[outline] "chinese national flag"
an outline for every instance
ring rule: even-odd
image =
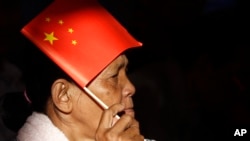
[[[51,4],[37,16],[26,25],[21,31],[29,39],[43,52],[52,60],[75,80],[80,86],[84,87],[99,73],[120,54],[124,51],[129,48],[141,46],[142,44],[132,37],[122,25],[106,10],[95,0],[56,0]]]

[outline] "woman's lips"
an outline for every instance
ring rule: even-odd
[[[133,108],[128,108],[124,110],[124,113],[132,116],[133,118],[135,114],[135,113]]]

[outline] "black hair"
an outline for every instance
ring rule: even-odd
[[[23,76],[26,88],[26,93],[28,98],[30,99],[31,103],[30,103],[33,111],[42,112],[40,113],[45,113],[46,104],[51,92],[51,86],[54,81],[59,78],[64,78],[70,81],[72,81],[68,75],[63,71],[53,62],[35,45],[28,39],[23,35],[22,34],[21,41],[21,47],[25,50],[23,55],[24,59],[24,65]],[[21,23],[22,27],[28,23],[32,19],[45,8],[55,0],[39,0],[35,2],[31,0],[29,0],[23,3],[22,4],[21,9],[22,14]]]
[[[45,107],[48,100],[51,95],[51,87],[54,81],[60,78],[63,78],[71,82],[73,82],[73,80],[60,68],[38,48],[31,43],[27,38],[25,41],[26,53],[25,62],[24,79],[26,87],[26,93],[28,98],[31,102],[31,103],[33,110],[38,112],[45,113],[46,107]]]
[[[11,129],[12,131],[17,132],[21,127],[24,123],[28,116],[34,111],[46,114],[46,106],[48,101],[51,96],[51,87],[54,81],[60,78],[66,79],[70,82],[74,82],[68,75],[51,60],[37,47],[29,40],[23,36],[23,43],[22,45],[25,51],[24,56],[24,66],[23,75],[25,86],[25,91],[16,92],[12,93],[6,93],[1,99],[1,104],[3,112],[1,116],[2,116],[3,121],[7,128]],[[26,98],[25,96],[26,93]]]

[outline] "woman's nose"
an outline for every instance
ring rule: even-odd
[[[123,92],[125,96],[133,96],[134,95],[136,90],[135,87],[128,78],[127,78],[125,86],[123,90]]]

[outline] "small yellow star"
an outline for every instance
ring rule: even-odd
[[[46,37],[44,40],[47,41],[49,41],[52,46],[53,44],[54,39],[55,40],[59,40],[55,37],[54,36],[54,32],[49,33],[51,34],[45,33],[44,33]]]
[[[73,33],[75,31],[71,28],[69,28],[68,31],[69,33]]]
[[[60,20],[57,22],[61,25],[64,23],[63,20]]]
[[[46,22],[50,22],[51,19],[48,17],[45,19]]]
[[[77,41],[76,40],[72,40],[72,44],[75,45],[77,44]]]

